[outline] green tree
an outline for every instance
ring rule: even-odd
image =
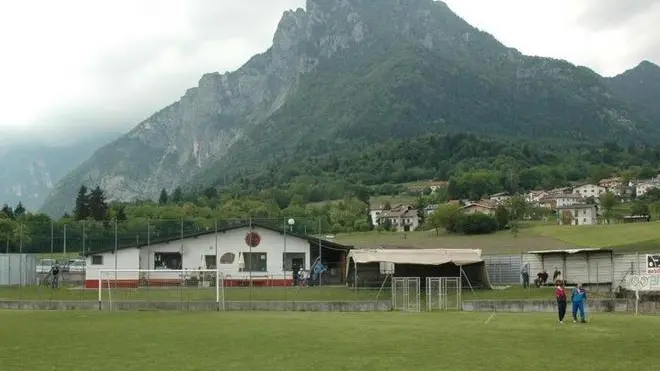
[[[501,205],[496,208],[496,209],[494,217],[497,222],[497,225],[498,229],[502,230],[506,228],[509,223],[510,219],[510,215],[508,210],[507,209],[507,208],[502,205]]]
[[[166,205],[168,202],[168,194],[165,188],[162,188],[159,196],[158,203],[160,205]]]
[[[639,201],[635,201],[637,202],[634,202],[631,208],[631,215],[634,216],[639,216],[650,215],[649,208],[647,204],[643,202]]]
[[[8,205],[6,204],[5,203],[0,211],[0,212],[4,213],[5,216],[11,219],[14,219],[14,212],[12,208]]]
[[[89,213],[92,218],[97,221],[102,221],[107,219],[108,207],[103,190],[98,186],[90,192],[88,199]]]
[[[4,212],[0,212],[0,244],[2,252],[8,252],[10,245],[17,241],[18,233],[18,226],[16,222],[7,216]]]
[[[18,219],[21,217],[25,215],[26,211],[25,207],[23,206],[22,202],[19,201],[15,208],[14,209],[14,218]]]
[[[436,230],[436,234],[439,234],[440,229],[446,229],[447,227],[455,216],[460,213],[461,207],[457,204],[441,204],[427,219],[427,226]]]
[[[84,220],[90,217],[90,210],[88,189],[85,185],[81,185],[75,200],[75,204],[73,212],[75,220]]]
[[[613,209],[617,202],[617,197],[613,193],[609,191],[599,196],[600,205],[603,210],[603,216],[609,224],[613,216]]]
[[[173,192],[171,196],[171,200],[173,203],[177,203],[177,204],[183,201],[183,193],[181,187],[176,187]]]
[[[527,215],[529,211],[529,205],[522,196],[512,196],[505,204],[509,212],[510,220],[516,221],[520,221],[524,219]]]

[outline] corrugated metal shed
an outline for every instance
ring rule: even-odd
[[[36,256],[27,254],[0,254],[0,286],[23,286],[36,285],[38,281],[36,269]]]

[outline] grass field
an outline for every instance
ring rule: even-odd
[[[450,370],[454,371],[507,370],[574,370],[577,364],[579,371],[658,370],[653,357],[658,336],[651,329],[660,326],[660,317],[595,314],[589,324],[557,324],[553,314],[423,313],[293,313],[238,312],[220,313],[125,312],[50,312],[0,311],[2,330],[0,338],[0,370],[58,371],[157,370],[161,371],[224,370],[283,370],[380,370]]]
[[[392,246],[405,247],[434,248],[473,248],[482,249],[484,254],[515,254],[534,250],[561,249],[581,247],[611,247],[623,251],[660,251],[660,221],[659,222],[641,223],[583,226],[576,227],[572,226],[540,225],[534,224],[521,228],[515,237],[508,231],[499,232],[491,235],[471,236],[450,235],[443,232],[438,233],[434,230],[404,233],[371,231],[339,234],[335,236],[335,242],[360,247]]]
[[[278,287],[265,288],[261,287],[251,288],[225,288],[225,301],[354,301],[391,300],[391,291],[386,289],[379,294],[377,289],[365,289],[355,290],[343,287],[282,288]],[[135,289],[112,289],[112,300],[194,301],[199,300],[211,301],[215,300],[215,288],[200,289],[194,288],[173,289],[149,288]],[[98,290],[80,290],[65,288],[53,290],[47,287],[34,287],[12,288],[0,288],[0,298],[5,299],[77,300],[98,300]],[[505,289],[491,290],[478,290],[474,291],[464,288],[462,294],[463,300],[525,300],[542,299],[553,300],[553,289],[548,287],[539,289],[535,288],[527,289],[518,286]],[[107,288],[102,293],[107,300]],[[426,294],[421,290],[422,297]]]

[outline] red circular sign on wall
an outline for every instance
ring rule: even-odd
[[[261,236],[256,232],[252,231],[247,233],[245,239],[246,244],[251,247],[256,247],[260,244],[261,240]]]

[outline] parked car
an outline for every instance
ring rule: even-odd
[[[73,260],[69,262],[68,268],[70,273],[81,273],[85,271],[85,262],[86,261],[77,259],[78,260]]]
[[[37,273],[45,274],[49,273],[55,263],[55,259],[41,259],[38,263],[36,267],[37,271]]]

